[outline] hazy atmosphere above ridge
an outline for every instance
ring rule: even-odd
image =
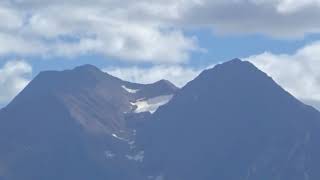
[[[158,0],[154,1],[142,0],[135,1],[131,0],[118,1],[111,0],[3,0],[0,3],[0,108],[6,106],[40,71],[70,69],[85,64],[91,64],[112,75],[131,82],[146,83],[152,83],[162,79],[166,79],[181,87],[194,78],[203,70],[237,57],[243,60],[251,62],[269,75],[286,90],[305,103],[320,107],[320,0],[307,0],[303,1],[295,0],[240,0],[236,1],[184,0],[180,1]]]

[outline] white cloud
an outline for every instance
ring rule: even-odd
[[[21,14],[15,9],[10,8],[5,6],[1,6],[1,3],[0,6],[0,29],[5,30],[11,30],[19,28],[23,25],[23,20]]]
[[[11,27],[10,23],[2,23],[4,27],[0,26],[0,33],[5,34],[5,38],[0,39],[0,44],[17,44],[18,48],[11,46],[0,51],[0,55],[12,54],[25,55],[55,56],[74,57],[85,54],[91,53],[100,54],[110,57],[126,60],[156,63],[180,63],[188,60],[191,52],[199,50],[196,38],[191,36],[186,36],[182,30],[166,24],[166,22],[157,19],[165,19],[170,18],[175,8],[161,17],[155,17],[161,14],[158,8],[165,10],[168,6],[162,3],[149,3],[145,1],[138,2],[129,0],[127,2],[94,0],[94,2],[85,1],[56,1],[50,0],[40,1],[36,0],[22,1],[17,0],[4,3],[0,3],[0,19],[5,19],[16,25]],[[1,8],[9,6],[12,10],[7,10],[2,13]],[[25,45],[31,41],[34,44],[31,46]],[[6,31],[10,25],[11,31]],[[136,17],[142,15],[141,18]]]
[[[287,13],[291,13],[296,12],[302,9],[309,7],[313,7],[315,6],[319,8],[320,6],[320,0],[302,0],[304,1],[298,0],[281,0],[283,1],[279,1],[278,4],[277,8],[279,12]]]
[[[48,47],[44,44],[36,40],[30,39],[30,38],[17,35],[15,35],[8,33],[1,33],[0,31],[0,55],[12,54],[27,55],[43,55],[47,53]]]
[[[153,83],[159,80],[164,79],[168,80],[172,82],[176,85],[180,87],[184,86],[185,84],[194,78],[200,73],[202,69],[195,69],[190,67],[186,67],[175,65],[171,66],[154,66],[149,68],[135,67],[113,67],[104,69],[104,71],[112,75],[131,82],[142,83],[146,84],[149,83]]]
[[[54,45],[52,50],[52,54],[68,57],[88,53],[97,53],[109,56],[132,61],[157,63],[182,63],[189,59],[189,51],[197,50],[196,40],[192,38],[188,39],[179,31],[173,30],[168,31],[164,30],[157,30],[151,27],[143,27],[133,24],[127,24],[123,23],[112,29],[101,30],[104,32],[99,32],[99,38],[83,38],[77,42],[73,43],[69,43],[61,42]]]
[[[8,103],[15,96],[29,83],[31,74],[32,72],[32,67],[28,64],[26,62],[19,60],[20,61],[13,60],[15,61],[9,61],[0,68],[0,105],[2,104],[3,105]]]
[[[302,100],[307,103],[320,103],[320,41],[318,41],[299,49],[296,53],[292,54],[274,54],[267,52],[257,55],[245,58],[255,64],[259,68],[269,74],[277,82],[289,92],[298,98]]]
[[[229,1],[219,0],[215,1],[207,0],[202,0],[200,4],[193,6],[190,10],[185,13],[184,23],[195,26],[209,27],[213,28],[215,32],[223,34],[233,33],[238,34],[244,33],[247,34],[253,33],[254,34],[262,34],[278,38],[300,38],[309,33],[320,33],[320,22],[317,22],[320,16],[320,10],[319,1],[281,0],[235,0]]]
[[[193,51],[199,51],[199,46],[196,38],[184,33],[187,30],[196,28],[210,28],[219,33],[257,33],[282,38],[299,38],[309,33],[320,33],[320,0],[234,0],[230,1],[220,0],[179,0],[175,1],[167,0],[150,1],[146,0],[124,0],[120,1],[112,0],[30,0],[26,1],[20,0],[2,0],[0,4],[0,34],[6,35],[0,39],[0,44],[10,44],[9,48],[4,48],[0,51],[0,55],[13,54],[23,55],[58,56],[73,57],[90,53],[99,54],[120,59],[156,63],[182,63],[187,61]],[[30,42],[30,46],[26,45]],[[20,48],[11,45],[15,45]]]

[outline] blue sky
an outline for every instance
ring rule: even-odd
[[[31,81],[33,77],[41,71],[70,69],[83,64],[92,64],[109,73],[127,80],[144,83],[149,83],[161,79],[168,79],[181,86],[196,76],[204,69],[234,58],[242,58],[251,62],[274,78],[282,86],[297,97],[306,102],[320,102],[320,67],[320,44],[320,0],[314,0],[239,0],[235,1],[185,0],[172,1],[168,0],[149,1],[145,0],[125,0],[121,1],[109,0],[31,0],[24,1],[16,0],[2,0],[0,4],[0,106],[6,104]]]
[[[277,39],[263,35],[215,35],[214,32],[209,29],[198,30],[190,32],[186,32],[186,34],[197,37],[199,45],[204,51],[192,52],[189,60],[183,65],[187,66],[199,68],[229,60],[236,58],[245,58],[252,55],[261,54],[265,52],[269,52],[275,54],[292,54],[301,48],[311,43],[320,39],[320,35],[316,34],[308,35],[301,39]],[[152,66],[152,63],[138,62],[129,62],[117,58],[105,56],[97,54],[87,54],[71,58],[59,57],[53,57],[47,58],[40,57],[12,55],[3,58],[4,60],[0,62],[1,65],[13,59],[22,59],[27,60],[27,62],[33,66],[33,76],[37,75],[40,71],[51,70],[58,70],[71,69],[77,66],[85,64],[92,64],[100,68],[115,67],[123,67],[138,66],[145,67]]]

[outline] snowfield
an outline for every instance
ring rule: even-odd
[[[132,105],[137,107],[136,108],[134,111],[136,113],[147,112],[154,113],[159,107],[164,105],[166,104],[172,99],[173,95],[166,95],[162,96],[159,96],[154,98],[146,99],[148,100],[142,99],[138,100],[135,102],[131,102]]]
[[[131,89],[123,85],[124,86],[121,86],[123,89],[130,93],[136,93],[140,90],[138,89]]]

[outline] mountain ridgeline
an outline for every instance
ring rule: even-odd
[[[235,59],[204,71],[180,90],[168,81],[163,80],[150,84],[140,84],[127,82],[103,72],[91,65],[84,65],[71,70],[42,72],[6,107],[0,111],[0,180],[68,180],[72,179],[83,180],[218,180],[316,180],[320,179],[320,113],[312,107],[302,103],[283,89],[264,73],[248,62]]]
[[[69,180],[74,179],[81,180],[98,179],[142,179],[137,170],[136,155],[140,153],[134,149],[134,140],[138,124],[142,123],[144,118],[149,116],[158,106],[167,102],[178,89],[168,81],[162,80],[152,84],[139,84],[127,82],[107,74],[90,65],[85,65],[71,70],[42,72],[5,108],[0,112],[0,174],[4,179],[47,180]]]
[[[313,108],[302,103],[284,90],[265,74],[248,62],[243,62],[239,60],[234,60],[217,66],[200,74],[197,78],[183,87],[167,105],[159,109],[151,118],[147,126],[139,135],[145,150],[145,156],[146,170],[162,175],[167,180],[192,180],[197,179],[210,180],[214,179],[225,180],[268,180],[272,179],[287,180],[301,180],[309,179],[315,180],[320,178],[319,168],[320,164],[320,143],[319,138],[320,119],[319,112]]]

